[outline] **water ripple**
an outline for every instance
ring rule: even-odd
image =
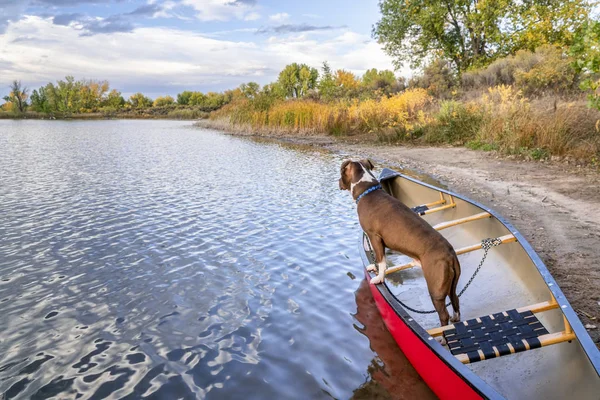
[[[134,121],[73,122],[43,121],[0,121],[0,147],[5,153],[0,160],[0,391],[6,398],[293,398],[348,398],[368,380],[374,354],[364,333],[356,330],[356,282],[348,279],[347,273],[362,274],[356,251],[358,227],[352,202],[337,189],[338,156],[292,150],[273,144],[259,143],[194,129],[178,122]]]

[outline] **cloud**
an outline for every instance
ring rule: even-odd
[[[183,90],[219,91],[236,87],[251,80],[263,84],[276,80],[279,72],[287,63],[298,62],[318,67],[327,59],[333,69],[343,68],[361,75],[367,68],[393,69],[391,59],[382,52],[380,45],[367,36],[348,31],[342,32],[331,31],[331,35],[314,38],[304,34],[277,36],[256,42],[226,40],[184,30],[155,27],[138,27],[129,33],[119,32],[108,35],[81,35],[82,31],[72,28],[79,22],[73,22],[68,26],[54,24],[52,19],[29,16],[9,25],[5,35],[0,35],[0,71],[3,81],[22,80],[31,89],[72,74],[77,78],[108,79],[112,87],[127,93],[141,91],[150,96],[169,94],[175,95]],[[36,43],[35,38],[52,38],[56,42]],[[250,39],[260,39],[251,34]]]
[[[163,7],[157,4],[147,4],[139,7],[132,11],[124,15],[133,16],[151,16],[151,17],[160,12],[163,10]]]
[[[323,16],[316,14],[314,14],[306,13],[301,15],[304,17],[315,19],[322,19],[323,17]]]
[[[4,33],[10,22],[14,22],[18,21],[23,13],[27,7],[27,3],[11,0],[0,0],[0,35]]]
[[[54,24],[59,25],[67,26],[72,22],[77,21],[83,17],[83,15],[78,13],[74,13],[70,14],[61,14],[54,16],[53,21]]]
[[[54,25],[68,26],[82,32],[82,36],[87,36],[97,34],[103,34],[121,32],[132,32],[135,26],[128,20],[119,15],[110,16],[106,18],[92,17],[77,13],[73,14],[63,14],[57,15],[52,19]]]
[[[346,28],[346,26],[319,26],[311,25],[304,23],[302,24],[284,24],[276,26],[271,27],[261,28],[256,31],[257,34],[275,33],[277,34],[298,33],[316,31],[323,31],[341,29]]]
[[[255,12],[252,12],[248,14],[244,17],[245,22],[246,21],[253,21],[257,20],[261,18],[261,16],[260,14]]]
[[[234,19],[245,20],[250,14],[251,19],[257,2],[253,0],[181,0],[181,5],[192,7],[196,12],[196,18],[202,21],[226,21]]]
[[[288,13],[282,12],[283,13],[279,13],[271,15],[269,17],[270,20],[276,22],[281,23],[289,19],[290,15]]]
[[[96,18],[81,22],[81,29],[85,32],[81,35],[86,35],[103,34],[121,32],[132,32],[135,26],[129,21],[124,19],[119,15],[104,18]]]

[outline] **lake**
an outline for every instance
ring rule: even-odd
[[[350,193],[338,190],[339,167],[344,157],[314,150],[300,150],[196,128],[188,121],[1,121],[0,131],[0,398],[196,398],[219,399],[420,398],[432,396],[385,330],[364,279],[358,251],[360,229]]]

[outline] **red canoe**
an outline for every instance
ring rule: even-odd
[[[440,328],[437,313],[422,314],[414,311],[431,311],[433,308],[420,267],[405,255],[390,252],[387,257],[395,266],[388,266],[385,284],[369,286],[385,324],[404,353],[431,389],[442,399],[566,399],[600,399],[600,354],[575,312],[540,258],[517,230],[491,210],[464,197],[424,183],[385,168],[379,177],[384,190],[417,212],[449,240],[458,254],[462,272],[458,287],[459,293],[474,274],[483,257],[482,239],[497,238],[499,245],[490,249],[481,269],[461,297],[461,322]],[[367,238],[364,234],[361,239],[361,255],[365,267],[374,261]],[[438,341],[443,336],[448,345],[442,346]],[[371,274],[365,270],[366,279],[371,280]]]

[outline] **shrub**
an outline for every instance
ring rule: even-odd
[[[450,98],[458,83],[457,78],[450,66],[450,63],[442,59],[438,59],[433,61],[430,65],[425,68],[422,75],[414,77],[410,82],[409,87],[426,89],[429,95],[439,98]]]
[[[474,103],[469,103],[465,104],[457,101],[445,101],[441,103],[439,112],[435,116],[435,121],[425,135],[425,141],[432,143],[441,143],[462,144],[476,137],[482,123],[484,114],[480,106]]]
[[[475,88],[492,87],[500,85],[514,85],[526,95],[541,95],[547,93],[567,93],[575,88],[577,74],[573,66],[573,60],[569,57],[558,47],[551,45],[544,45],[537,48],[534,52],[523,50],[518,51],[515,55],[497,60],[484,69],[470,71],[463,74],[462,79],[463,86],[467,88]]]

